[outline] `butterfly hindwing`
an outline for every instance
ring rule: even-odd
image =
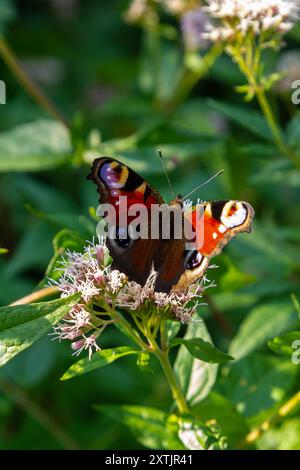
[[[186,216],[195,228],[196,226],[196,218],[200,216],[199,228],[203,231],[196,241],[196,244],[194,248],[183,254],[185,258],[185,270],[178,282],[173,288],[177,290],[185,289],[190,284],[203,277],[209,265],[211,258],[219,254],[222,250],[235,235],[242,232],[250,232],[254,212],[249,202],[224,200],[220,201],[206,202],[202,204],[202,208],[199,212],[194,209],[187,211]]]

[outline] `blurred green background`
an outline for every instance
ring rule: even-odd
[[[0,79],[6,83],[6,105],[0,105],[0,246],[10,251],[0,258],[0,304],[5,305],[31,292],[42,279],[53,253],[52,240],[61,229],[76,231],[83,239],[92,239],[95,223],[89,214],[89,208],[97,206],[98,197],[93,184],[85,180],[94,156],[106,154],[118,156],[153,183],[166,199],[170,200],[166,179],[161,170],[157,149],[161,148],[166,158],[175,192],[185,194],[223,167],[225,173],[194,196],[205,200],[231,198],[250,201],[257,213],[252,233],[236,238],[216,260],[219,268],[209,272],[209,278],[216,280],[217,286],[209,291],[208,305],[198,307],[215,344],[223,350],[229,350],[237,360],[230,366],[221,367],[213,391],[200,404],[202,414],[206,419],[215,418],[222,423],[233,448],[245,437],[250,426],[257,425],[269,416],[299,388],[299,366],[292,364],[290,356],[273,353],[266,342],[285,332],[299,328],[299,319],[291,299],[292,292],[299,298],[300,252],[300,173],[276,151],[267,128],[255,102],[246,104],[233,88],[244,81],[234,64],[224,54],[184,101],[170,111],[169,105],[176,91],[177,78],[182,70],[182,43],[175,18],[167,18],[172,33],[171,38],[152,36],[123,20],[127,1],[67,0],[0,0],[0,30],[28,75],[58,107],[71,127],[70,132],[30,97],[0,56]],[[0,449],[133,449],[141,446],[125,427],[93,409],[93,404],[138,404],[168,409],[171,402],[169,390],[157,364],[153,363],[155,374],[143,374],[131,357],[122,359],[111,366],[67,382],[58,380],[73,360],[69,343],[52,341],[48,335],[0,370]],[[256,441],[257,448],[300,448],[300,417],[296,409],[290,416]],[[276,89],[271,95],[272,103],[291,145],[298,150],[300,142],[300,119],[297,107],[291,104],[289,91]],[[300,29],[298,25],[288,36],[285,52],[266,54],[266,66],[275,70],[286,51],[300,49]],[[111,329],[101,337],[101,347],[125,344],[122,335]],[[300,60],[297,64],[300,80]]]

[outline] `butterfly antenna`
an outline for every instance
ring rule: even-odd
[[[213,180],[225,171],[222,169],[207,180],[194,189],[189,193],[185,196],[183,197],[182,201],[186,200],[186,199],[199,189],[204,186],[211,182]]]
[[[172,187],[170,179],[166,168],[165,163],[161,150],[158,150],[158,153],[161,160],[163,170],[167,179],[170,191],[173,197],[173,199],[175,199],[175,195],[173,190]]]

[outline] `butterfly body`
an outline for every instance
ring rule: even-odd
[[[242,201],[223,201],[204,202],[197,206],[184,210],[184,200],[179,194],[168,206],[156,190],[139,175],[122,163],[109,157],[102,157],[95,160],[89,178],[97,185],[101,204],[111,204],[118,216],[114,229],[115,236],[108,236],[107,245],[113,260],[112,267],[119,270],[127,275],[129,279],[144,286],[153,268],[157,273],[155,290],[160,292],[183,291],[204,275],[212,257],[220,253],[222,249],[237,233],[250,231],[254,212],[250,204]],[[119,234],[127,230],[127,226],[119,222],[122,215],[126,215],[128,226],[134,220],[134,216],[129,213],[136,204],[142,205],[149,216],[143,228],[148,236],[134,238],[127,234],[122,240]],[[158,237],[152,237],[152,225],[153,215],[152,211],[155,206],[170,212],[170,217],[167,228],[169,231],[167,239],[164,236],[160,217],[158,224]],[[180,238],[177,234],[177,228],[187,227],[193,230],[194,234],[198,235],[200,225],[203,232],[201,237],[195,236],[188,241],[184,231]],[[123,198],[126,198],[126,209],[122,204]]]

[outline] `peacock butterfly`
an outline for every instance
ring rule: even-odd
[[[197,234],[197,222],[201,222],[204,235],[189,245],[184,235],[180,238],[174,235],[175,231],[174,213],[169,222],[170,229],[168,238],[163,237],[160,228],[158,237],[151,237],[149,220],[146,224],[149,237],[139,237],[130,236],[126,226],[120,224],[119,219],[114,222],[114,235],[107,235],[107,245],[113,260],[112,265],[113,269],[117,269],[127,275],[129,279],[144,286],[153,268],[157,273],[155,288],[156,292],[184,291],[193,283],[202,278],[208,267],[211,258],[220,253],[225,245],[239,232],[250,232],[254,211],[249,203],[241,201],[224,200],[208,202],[201,202],[196,211],[196,206],[186,208],[182,197],[178,196],[167,206],[183,215],[180,224],[187,222]],[[96,184],[100,195],[100,204],[108,204],[114,208],[118,217],[125,211],[127,216],[134,204],[141,204],[149,214],[151,219],[150,211],[156,206],[166,205],[159,192],[135,172],[124,164],[114,159],[107,157],[102,157],[94,160],[91,172],[88,177]],[[122,210],[120,202],[126,198],[128,208]],[[127,220],[128,224],[135,218],[131,216]]]

